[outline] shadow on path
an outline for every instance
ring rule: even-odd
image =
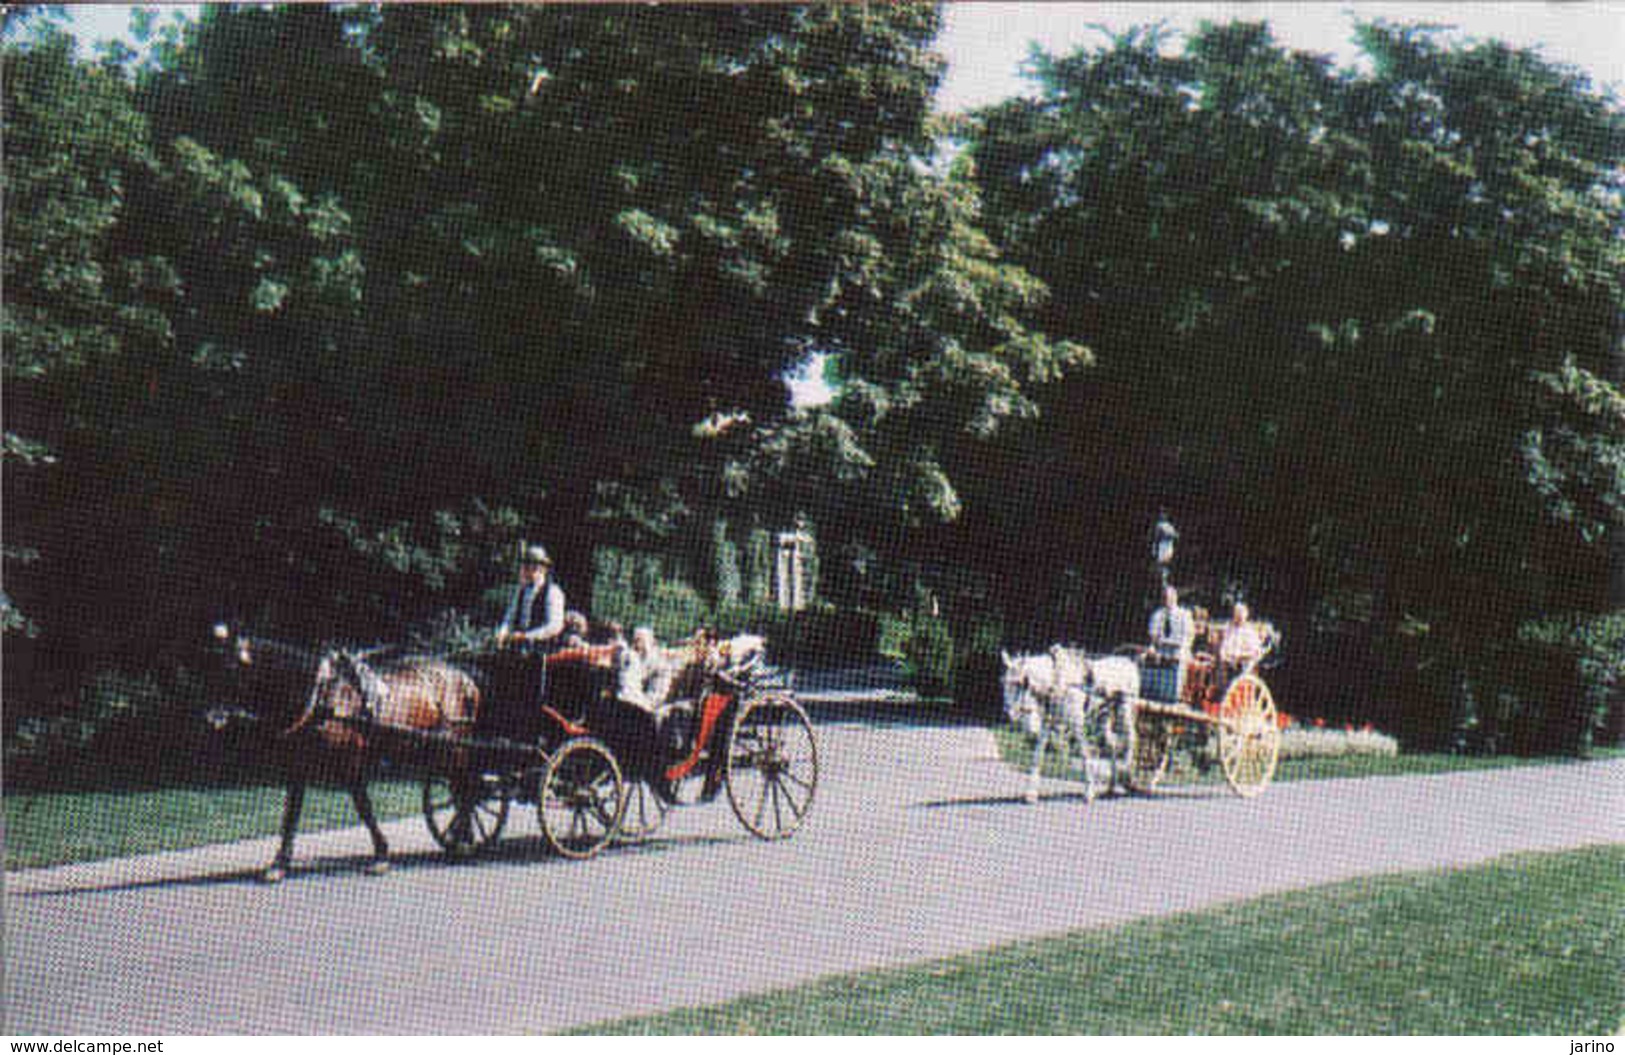
[[[587,863],[555,854],[540,835],[506,839],[471,856],[454,858],[439,849],[391,854],[388,871],[374,876],[366,871],[373,858],[364,854],[322,855],[296,861],[277,885],[263,882],[264,865],[193,874],[69,884],[58,888],[8,892],[8,897],[22,901],[149,890],[221,887],[244,884],[266,887],[354,877],[370,882],[387,882],[391,874],[450,869],[570,868]],[[604,858],[656,856],[711,846],[732,845],[752,841],[748,833],[728,836],[702,835],[653,836],[636,842],[611,844],[598,855]]]

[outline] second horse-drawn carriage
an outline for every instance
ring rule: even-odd
[[[1094,656],[1059,645],[1042,654],[1006,658],[1002,688],[1007,715],[1037,738],[1026,798],[1035,800],[1044,751],[1050,742],[1073,746],[1091,798],[1101,789],[1117,786],[1143,793],[1151,792],[1165,779],[1178,755],[1202,772],[1217,766],[1236,795],[1251,797],[1261,794],[1273,779],[1280,751],[1280,725],[1273,695],[1258,672],[1279,645],[1279,636],[1265,624],[1258,628],[1259,649],[1236,662],[1226,662],[1215,648],[1168,660],[1139,645],[1122,646],[1111,656]],[[1227,628],[1214,626],[1215,640]]]
[[[1172,698],[1143,698],[1135,702],[1133,733],[1126,770],[1128,785],[1134,790],[1151,791],[1164,779],[1176,754],[1184,753],[1200,769],[1217,764],[1234,793],[1247,798],[1261,794],[1273,779],[1281,744],[1279,718],[1272,693],[1258,672],[1279,645],[1279,635],[1266,625],[1259,634],[1260,650],[1236,661],[1226,661],[1216,649],[1195,651],[1183,662],[1183,675]],[[1141,665],[1152,661],[1144,650],[1134,650]],[[1213,636],[1223,635],[1221,626]]]

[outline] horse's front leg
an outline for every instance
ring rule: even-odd
[[[1122,750],[1122,742],[1118,734],[1115,704],[1110,700],[1102,700],[1096,718],[1099,739],[1106,756],[1106,794],[1115,795],[1119,786],[1123,781],[1123,767],[1126,763]]]
[[[1050,735],[1050,731],[1047,724],[1040,729],[1035,745],[1033,758],[1028,776],[1027,786],[1023,796],[1025,802],[1032,804],[1037,803],[1039,796],[1039,775],[1043,757]]]
[[[1098,753],[1095,748],[1094,739],[1088,716],[1084,714],[1073,728],[1073,739],[1075,740],[1085,783],[1085,802],[1093,802],[1102,792],[1096,773]]]
[[[272,863],[260,876],[265,883],[277,883],[284,879],[291,864],[294,842],[305,794],[305,783],[300,777],[290,777],[287,783],[279,849]]]
[[[350,793],[359,816],[366,827],[372,840],[374,852],[373,858],[366,868],[367,875],[382,875],[390,870],[388,844],[378,823],[365,779],[358,776],[350,785]]]

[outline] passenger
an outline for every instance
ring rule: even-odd
[[[562,648],[583,648],[589,645],[590,626],[587,617],[581,612],[574,610],[566,611]]]
[[[598,623],[594,636],[597,644],[625,647],[627,642],[623,625],[617,620],[605,620]]]
[[[618,649],[615,700],[605,700],[588,723],[620,757],[625,778],[645,780],[653,786],[661,783],[660,773],[663,761],[670,752],[661,737],[661,710],[670,682],[669,664],[651,628],[639,627],[633,631],[632,640]],[[669,794],[669,788],[659,787],[656,792]]]
[[[621,700],[651,713],[667,700],[673,676],[672,665],[650,627],[640,626],[634,630],[630,646],[621,650],[618,695]]]
[[[1233,608],[1231,622],[1224,635],[1220,650],[1220,660],[1228,669],[1237,670],[1254,664],[1262,657],[1265,650],[1264,640],[1257,625],[1251,621],[1249,608],[1246,604],[1237,602]]]

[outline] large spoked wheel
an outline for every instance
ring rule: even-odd
[[[431,773],[424,778],[422,799],[425,821],[432,836],[443,849],[454,856],[469,856],[486,848],[498,838],[506,822],[509,808],[509,794],[498,776],[476,773]]]
[[[730,730],[727,747],[725,782],[729,801],[738,819],[753,835],[766,840],[786,839],[802,826],[813,803],[818,777],[817,745],[810,720],[799,704],[785,695],[767,695],[744,702]]]
[[[578,737],[565,742],[552,754],[543,770],[537,805],[539,819],[544,838],[555,851],[566,857],[584,859],[594,856],[615,836],[621,819],[623,800],[623,782],[616,759],[600,741],[586,737]]]
[[[1267,685],[1255,675],[1248,674],[1236,679],[1227,690],[1220,708],[1218,731],[1219,758],[1227,781],[1236,794],[1245,797],[1257,796],[1267,788],[1276,770],[1280,746],[1280,732],[1275,704]]]
[[[645,780],[633,779],[626,783],[625,798],[620,825],[616,837],[620,842],[635,842],[647,838],[660,829],[670,808],[651,788]]]
[[[1127,784],[1132,791],[1142,794],[1151,794],[1168,773],[1173,747],[1173,734],[1170,724],[1166,721],[1152,716],[1136,713],[1134,717],[1135,730],[1129,762]]]

